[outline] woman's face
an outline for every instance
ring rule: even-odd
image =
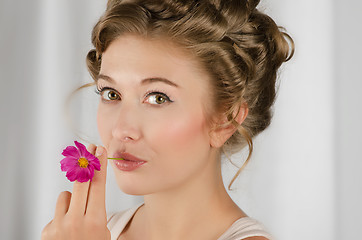
[[[205,109],[210,103],[210,90],[208,76],[197,70],[196,64],[178,48],[165,41],[150,41],[134,35],[125,35],[113,41],[102,55],[102,63],[97,85],[98,89],[106,87],[102,92],[97,115],[98,130],[102,141],[108,152],[108,157],[119,157],[116,153],[127,153],[146,162],[139,166],[139,162],[120,163],[121,169],[117,168],[114,160],[110,160],[119,186],[127,194],[142,195],[169,190],[181,185],[189,183],[210,169],[210,164],[215,164],[210,159],[211,148],[210,144],[209,127],[206,120]],[[127,159],[130,155],[125,155]]]

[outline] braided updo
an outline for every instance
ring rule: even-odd
[[[182,47],[196,57],[201,64],[204,71],[210,74],[213,91],[212,97],[215,111],[226,115],[230,123],[239,129],[228,140],[224,145],[223,150],[229,153],[233,153],[249,145],[249,156],[231,181],[229,188],[233,182],[250,158],[253,148],[252,138],[269,126],[272,116],[271,108],[275,100],[277,71],[283,62],[287,61],[292,57],[294,50],[293,40],[267,15],[256,8],[260,0],[201,0],[197,1],[147,0],[109,0],[105,12],[94,27],[92,34],[92,43],[96,47],[88,52],[87,59],[88,70],[95,81],[99,73],[103,54],[112,41],[123,34],[132,33],[151,39],[166,38]],[[240,126],[235,120],[235,114],[243,104],[247,104],[248,114]]]

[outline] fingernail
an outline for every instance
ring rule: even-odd
[[[98,146],[96,150],[96,155],[94,156],[98,157],[102,155],[103,153],[103,148]]]

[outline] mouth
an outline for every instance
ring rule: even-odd
[[[140,167],[145,163],[148,161],[146,161],[136,157],[131,154],[123,152],[116,152],[113,156],[113,157],[107,159],[111,159],[113,160],[115,165],[119,170],[124,171],[132,171]]]
[[[135,156],[129,153],[123,152],[117,152],[112,155],[114,156],[107,159],[118,160],[123,160],[137,162],[146,162],[146,161]]]

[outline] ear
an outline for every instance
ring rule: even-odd
[[[223,145],[234,133],[237,129],[233,124],[224,125],[228,122],[227,117],[228,116],[223,116],[222,120],[217,121],[216,124],[215,129],[212,129],[210,133],[210,146],[215,148],[219,148],[223,146]],[[248,108],[246,103],[242,105],[239,108],[234,111],[235,120],[240,126],[248,114]]]

